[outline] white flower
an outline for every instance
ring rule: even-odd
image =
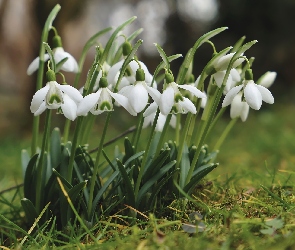
[[[143,128],[146,128],[148,125],[153,124],[158,106],[155,101],[149,105],[149,106],[145,111],[143,115],[145,117],[144,119]],[[158,117],[157,122],[155,129],[155,131],[162,131],[166,121],[167,117],[160,112]],[[171,119],[169,124],[174,128],[176,128],[176,116],[174,115],[172,115]]]
[[[222,71],[226,70],[231,60],[235,53],[230,53],[224,56],[223,56],[216,61],[213,65],[216,71]],[[241,64],[244,60],[244,58],[238,58],[233,64],[232,68],[235,68]]]
[[[225,94],[233,87],[239,82],[241,81],[241,78],[239,73],[237,69],[234,68],[230,70],[230,73],[227,80],[226,85],[225,83],[224,94]],[[215,73],[212,75],[216,83],[219,88],[222,86],[222,83],[226,73],[226,70],[222,70],[224,71],[219,71]]]
[[[136,113],[140,113],[146,106],[148,102],[148,94],[150,94],[153,99],[159,101],[161,95],[159,91],[151,87],[147,86],[146,82],[142,81],[136,81],[133,85],[129,85],[122,88],[119,92],[119,94],[121,94],[128,98],[129,104]]]
[[[69,72],[75,72],[75,73],[79,71],[78,65],[74,57],[67,52],[66,53],[62,47],[58,47],[54,49],[53,48],[53,53],[55,61],[56,65],[57,64],[62,60],[65,58],[68,58],[63,64],[61,67],[61,70]],[[38,57],[33,60],[33,61],[29,66],[27,70],[27,74],[30,75],[36,71],[38,69],[39,65],[40,58]],[[49,54],[46,53],[44,56],[44,60],[45,62],[49,60]]]
[[[274,82],[276,78],[277,74],[276,72],[271,72],[269,71],[267,72],[258,79],[257,84],[258,84],[264,87],[269,88]]]
[[[60,85],[55,81],[51,81],[46,84],[46,86],[37,91],[34,95],[31,104],[30,109],[32,113],[36,116],[41,114],[47,109],[57,109],[61,108],[62,111],[66,118],[73,120],[76,118],[77,105],[83,98],[79,91],[73,87],[69,85]]]
[[[135,61],[131,61],[129,64],[129,69],[132,71],[127,73],[129,75],[125,75],[122,79],[118,87],[118,90],[122,89],[122,88],[131,84],[135,82],[135,76],[136,72],[139,67],[138,63]],[[125,60],[121,60],[110,68],[107,75],[107,79],[110,85],[111,85],[115,88],[120,72],[121,68]],[[148,70],[146,66],[143,62],[139,61],[139,63],[145,74],[145,81],[149,87],[151,84],[153,77]],[[154,82],[152,87],[156,88],[156,83]]]
[[[90,112],[95,115],[98,115],[106,111],[113,111],[113,108],[112,97],[132,115],[134,116],[138,115],[136,113],[129,105],[128,99],[124,96],[120,94],[111,92],[107,87],[104,87],[99,89],[96,93],[92,93],[84,97],[82,101],[79,104],[77,112],[77,115],[80,116],[82,115],[85,116]]]
[[[245,80],[242,85],[237,86],[232,88],[226,95],[223,101],[222,106],[223,107],[225,107],[231,104],[235,96],[243,89],[243,93],[245,98],[245,100],[252,109],[258,110],[261,108],[262,102],[263,101],[267,103],[272,104],[274,103],[274,99],[270,91],[266,88],[260,85],[255,84],[253,80]]]
[[[170,82],[166,88],[163,92],[158,103],[160,110],[163,115],[168,115],[171,111],[171,109],[173,113],[186,113],[190,112],[194,114],[196,114],[196,109],[194,105],[188,98],[184,97],[183,97],[178,88],[180,88],[188,91],[193,95],[199,98],[204,98],[207,96],[195,87],[190,85],[179,85],[174,82]]]
[[[240,91],[234,98],[231,104],[230,113],[230,117],[233,119],[237,117],[240,117],[243,122],[247,119],[249,111],[249,104],[244,101],[242,101],[242,94]]]
[[[207,95],[205,91],[202,91],[205,96],[206,97],[202,98],[201,103],[201,107],[204,109],[207,103]],[[198,86],[201,75],[200,74],[193,85],[194,86],[197,88]]]

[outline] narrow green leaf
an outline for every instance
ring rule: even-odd
[[[124,164],[127,168],[129,164],[133,161],[137,159],[145,153],[145,151],[140,151],[142,152],[139,152],[135,154],[126,160]]]
[[[184,187],[187,176],[188,173],[190,168],[190,164],[189,153],[187,145],[184,145],[183,149],[182,154],[180,165],[180,175],[179,184],[182,189]],[[180,152],[179,152],[177,153],[182,153]]]
[[[92,212],[90,216],[90,218],[92,218],[94,214],[96,207],[96,206],[105,193],[110,184],[114,183],[113,182],[119,174],[120,173],[117,169],[117,171],[113,173],[103,185],[96,195],[93,201],[93,205]]]
[[[59,128],[54,128],[54,129],[51,134],[50,143],[50,154],[51,164],[52,168],[57,168],[61,161],[61,137]]]
[[[52,170],[55,175],[60,178],[60,179],[65,186],[70,189],[72,188],[72,185],[64,178],[66,177],[64,177],[53,168]]]
[[[156,43],[153,44],[156,46],[156,47],[165,65],[165,67],[168,71],[170,66],[169,60],[166,54],[162,48],[161,47],[161,46]]]
[[[185,77],[191,63],[192,63],[196,50],[203,44],[216,35],[227,29],[227,27],[220,27],[222,28],[218,28],[207,33],[200,37],[195,43],[192,49],[189,50],[182,65],[181,66],[178,75],[177,80],[176,80],[178,84],[183,84],[184,82]]]
[[[163,151],[151,162],[151,164],[144,166],[144,168],[143,179],[146,180],[148,179],[156,173],[158,172],[158,171],[162,166],[167,159],[170,154],[170,149],[167,149]]]
[[[38,214],[35,207],[32,202],[28,199],[27,198],[23,198],[22,200],[21,198],[21,203],[22,207],[24,210],[28,224],[32,226],[35,221],[35,220],[38,216]]]
[[[150,178],[149,179],[140,189],[138,193],[138,196],[136,202],[136,207],[138,207],[141,201],[144,196],[153,185],[165,174],[176,164],[176,161],[171,161],[160,169],[155,175]]]
[[[35,198],[34,195],[36,188],[34,185],[34,178],[36,170],[36,168],[35,168],[39,154],[35,154],[30,160],[27,166],[25,174],[24,183],[24,196],[30,200],[32,200],[34,203]]]
[[[137,17],[133,17],[129,19],[121,25],[114,31],[112,35],[108,41],[106,45],[102,56],[100,60],[100,63],[103,64],[106,60],[113,43],[113,42],[117,36],[119,32],[125,28],[128,25],[133,22],[136,18]]]
[[[153,85],[153,83],[155,80],[155,79],[159,73],[161,69],[162,70],[165,66],[165,62],[163,61],[162,60],[158,66],[157,66],[153,76],[152,83],[151,85]],[[174,54],[176,55],[169,56],[168,59],[169,63],[170,63],[174,60],[178,59],[179,58],[183,56],[180,54]]]
[[[29,154],[27,150],[23,149],[21,152],[21,161],[23,176],[25,175],[26,169],[30,160],[30,158]]]
[[[151,194],[147,203],[149,207],[149,209],[152,209],[152,207],[159,192],[162,191],[169,191],[167,190],[163,190],[163,186],[172,178],[174,174],[177,170],[176,168],[175,170],[170,173],[164,178],[161,179],[153,189],[153,192]]]
[[[51,64],[51,70],[53,70],[56,74],[57,72],[56,67],[56,63],[55,61],[53,52],[50,47],[48,43],[44,42],[43,45],[45,48],[45,49],[49,55]]]
[[[231,52],[235,52],[241,47],[244,42],[246,37],[244,36],[240,38],[234,45],[231,51]]]
[[[61,68],[63,65],[68,59],[68,57],[66,57],[64,58],[56,64],[56,72],[58,72],[62,69]]]
[[[126,200],[127,204],[133,207],[135,206],[135,198],[134,189],[131,183],[131,181],[128,175],[124,166],[120,161],[119,159],[116,159],[118,168],[121,174],[121,178],[122,176],[124,186],[126,189],[124,193],[125,193]]]
[[[64,196],[63,196],[60,202],[60,204],[61,210],[60,208],[62,222],[63,226],[66,226],[69,220],[71,220],[72,214],[73,216],[73,211],[72,211],[70,206],[69,205],[66,197]],[[73,204],[75,204],[75,202],[81,191],[86,187],[87,183],[87,181],[84,181],[79,183],[73,187],[68,191],[68,195]]]
[[[194,172],[193,171],[193,175],[190,181],[189,182],[183,189],[186,193],[189,193],[196,184],[204,177],[219,165],[218,163],[212,163],[203,166],[199,168]]]

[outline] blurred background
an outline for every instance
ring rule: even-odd
[[[84,45],[88,38],[101,29],[111,26],[117,26],[132,16],[139,17],[133,24],[126,29],[127,34],[141,27],[145,29],[140,37],[145,41],[139,51],[139,58],[146,63],[152,73],[160,59],[153,43],[157,42],[162,46],[168,55],[179,53],[185,55],[188,50],[200,36],[209,31],[218,27],[227,26],[228,30],[214,37],[213,41],[219,50],[234,44],[240,37],[246,35],[246,41],[259,40],[245,55],[256,57],[253,68],[255,80],[261,75],[269,70],[278,72],[278,76],[275,84],[270,88],[275,97],[276,103],[285,102],[294,104],[295,60],[295,34],[294,30],[295,18],[295,1],[291,0],[205,0],[107,0],[81,0],[24,0],[20,1],[0,0],[0,118],[0,138],[12,132],[20,135],[29,132],[32,119],[29,109],[29,105],[35,89],[35,76],[26,76],[27,65],[38,55],[42,28],[51,9],[58,3],[63,6],[54,23],[63,39],[64,48],[78,59]],[[212,51],[210,47],[205,45],[196,54],[195,72],[196,76],[210,58]],[[89,54],[86,66],[93,61],[93,54]],[[177,69],[182,60],[178,59],[172,66]],[[71,82],[71,73],[67,81]]]
[[[287,124],[283,123],[274,133],[286,129],[288,134],[280,140],[285,140],[290,134],[294,134],[294,126],[291,119],[294,115],[295,51],[295,0],[289,0],[144,0],[70,0],[23,0],[19,1],[7,0],[0,0],[0,138],[5,146],[6,137],[12,138],[16,136],[20,138],[29,137],[31,130],[32,115],[29,109],[30,102],[35,90],[36,73],[32,76],[27,76],[26,71],[29,64],[38,55],[40,43],[41,32],[48,14],[58,2],[62,7],[54,23],[63,40],[64,49],[78,59],[86,41],[96,32],[110,26],[116,27],[132,16],[138,16],[137,20],[124,31],[128,34],[141,27],[145,29],[140,37],[145,41],[139,50],[139,58],[144,61],[152,72],[160,61],[159,56],[153,42],[161,45],[168,55],[179,53],[185,55],[188,50],[201,35],[213,29],[224,26],[230,28],[212,39],[218,50],[232,45],[242,36],[246,35],[246,42],[256,39],[259,42],[246,52],[247,57],[256,57],[253,67],[254,81],[267,71],[276,71],[278,75],[275,84],[270,88],[276,100],[274,105],[263,105],[262,113],[256,125],[260,121],[265,125],[283,118],[274,117],[269,118],[267,111],[271,110],[277,114],[286,111],[289,119]],[[196,54],[194,74],[198,75],[205,64],[211,58],[212,50],[209,45],[204,45]],[[84,76],[93,59],[94,50],[87,57]],[[179,59],[173,63],[172,68],[177,69],[183,60]],[[67,80],[71,82],[73,76],[69,73]],[[249,117],[257,115],[253,110]],[[81,83],[86,79],[82,77]],[[19,146],[13,145],[14,149]]]

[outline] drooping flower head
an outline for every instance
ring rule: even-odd
[[[113,98],[116,101],[128,111],[131,115],[135,116],[137,115],[132,108],[130,108],[128,101],[128,99],[124,96],[120,94],[116,93],[114,93],[108,89],[108,83],[106,78],[105,77],[101,77],[98,91],[96,93],[92,93],[84,97],[83,99],[78,106],[77,115],[80,116],[82,115],[85,116],[90,112],[95,115],[98,115],[106,111],[112,111],[114,110],[113,105]]]
[[[48,80],[46,86],[42,88],[35,93],[31,102],[30,110],[36,116],[41,114],[47,109],[56,109],[61,110],[65,117],[71,120],[75,120],[76,116],[77,106],[78,104],[83,98],[79,91],[73,87],[69,85],[62,85],[58,84],[55,80],[55,73],[51,70],[49,70],[46,75]]]
[[[255,83],[252,79],[253,79],[252,70],[248,69],[245,74],[245,79],[241,85],[233,87],[226,95],[223,101],[222,106],[223,107],[225,107],[231,104],[236,95],[242,91],[245,100],[249,106],[253,109],[258,110],[261,108],[262,102],[263,101],[267,103],[272,104],[274,103],[274,99],[270,91],[266,88],[260,85],[256,84]]]
[[[189,91],[192,95],[197,97],[200,98],[206,98],[206,95],[200,91],[200,90],[193,86],[187,84],[181,85],[176,84],[173,77],[170,73],[166,73],[166,87],[162,94],[158,103],[160,110],[163,115],[167,115],[171,112],[176,114],[177,113],[185,113],[183,114],[190,112],[194,114],[196,114],[196,108],[195,106],[189,98],[183,96],[179,90],[179,88],[182,89]]]
[[[57,35],[53,37],[53,50],[52,50],[54,57],[55,63],[57,64],[63,60],[63,59],[67,58],[67,60],[62,64],[61,69],[62,70],[68,72],[73,72],[75,73],[79,71],[78,65],[74,57],[67,52],[65,52],[62,46],[61,37]],[[38,57],[33,60],[33,61],[29,66],[27,70],[27,74],[30,75],[34,73],[38,68],[39,66],[40,58]],[[44,60],[45,62],[49,60],[50,58],[49,54],[45,53],[47,54],[44,54]]]
[[[158,100],[160,97],[160,92],[154,88],[148,86],[146,82],[145,81],[145,72],[143,69],[139,68],[136,71],[136,78],[133,84],[124,87],[118,92],[128,98],[129,104],[136,113],[140,113],[145,108],[148,103],[149,98],[149,94],[154,100]]]

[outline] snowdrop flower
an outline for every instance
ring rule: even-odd
[[[226,95],[223,101],[222,106],[223,107],[225,107],[231,104],[236,95],[242,91],[243,88],[243,93],[245,100],[249,106],[253,109],[258,110],[261,108],[262,102],[263,101],[267,103],[272,104],[274,103],[274,99],[270,91],[266,88],[260,85],[255,84],[253,80],[244,80],[243,84],[240,85],[232,88]]]
[[[147,86],[146,82],[145,81],[145,73],[143,69],[137,69],[136,72],[136,80],[134,84],[123,87],[118,93],[123,95],[128,98],[129,104],[136,113],[140,113],[146,106],[148,102],[148,95],[150,94],[153,99],[159,100],[161,95],[159,91],[151,87]]]
[[[233,68],[232,68],[228,77],[226,84],[225,83],[224,94],[225,94],[233,87],[239,82],[241,81],[241,78],[239,73],[237,69]],[[224,71],[219,71],[215,73],[212,75],[218,87],[221,88],[223,80],[226,74],[226,70],[222,70]]]
[[[58,84],[55,80],[55,75],[46,85],[46,86],[42,88],[35,93],[31,102],[30,110],[36,116],[41,114],[47,109],[61,109],[66,118],[71,120],[75,120],[76,116],[77,106],[78,104],[83,98],[79,91],[73,87],[69,85],[62,85]],[[53,74],[54,76],[54,71],[48,71],[46,75]]]
[[[90,112],[95,115],[98,115],[106,111],[113,111],[113,104],[112,97],[116,101],[128,111],[131,115],[136,116],[137,114],[129,105],[128,99],[124,96],[120,94],[111,92],[108,88],[108,83],[106,78],[103,76],[100,80],[100,87],[96,93],[92,93],[84,97],[82,101],[79,104],[77,112],[77,115],[80,116],[82,115],[85,116]]]
[[[226,55],[221,57],[215,62],[214,62],[213,66],[216,71],[216,72],[221,71],[222,71],[226,70],[231,60],[235,53],[230,53]],[[233,64],[232,68],[236,68],[237,67],[244,61],[244,58],[238,58]]]
[[[195,87],[190,85],[179,85],[175,83],[172,75],[170,74],[166,74],[167,87],[166,88],[163,92],[158,103],[160,110],[163,115],[168,115],[171,111],[171,109],[173,113],[185,113],[183,114],[190,112],[194,114],[196,114],[196,108],[194,104],[187,98],[182,95],[179,90],[179,88],[189,91],[191,94],[199,98],[204,98],[207,96]]]
[[[156,114],[158,106],[155,101],[149,105],[149,106],[145,111],[143,115],[144,117],[143,128],[146,128],[148,125],[153,124]],[[160,132],[162,131],[166,121],[167,117],[160,112],[158,117],[157,122],[155,129],[155,131],[159,131]],[[176,128],[176,116],[174,115],[172,115],[171,119],[169,124],[174,128]]]
[[[122,79],[118,87],[118,90],[120,90],[124,87],[129,85],[135,82],[135,78],[137,69],[139,68],[138,63],[139,63],[140,64],[140,68],[144,70],[145,75],[145,79],[144,80],[148,86],[151,86],[152,81],[153,77],[148,70],[146,66],[143,62],[139,61],[138,62],[134,61],[131,61],[128,66],[126,72],[125,70],[125,75]],[[121,60],[110,68],[107,75],[107,79],[110,84],[114,87],[115,87],[120,74],[120,71],[125,60]],[[152,87],[156,88],[156,83],[154,82]]]
[[[61,39],[58,35],[53,38],[53,50],[52,50],[54,57],[55,63],[57,64],[66,57],[68,59],[65,61],[61,67],[61,70],[69,72],[73,72],[75,73],[79,71],[78,65],[74,57],[67,52],[65,52],[63,48],[61,43]],[[27,74],[30,75],[32,74],[38,69],[39,65],[40,58],[38,57],[33,60],[33,61],[29,66],[27,70]],[[46,53],[44,56],[44,60],[45,62],[49,60],[50,58],[49,54]]]
[[[267,72],[258,79],[257,84],[258,84],[267,88],[269,88],[274,82],[276,78],[277,74],[278,73],[274,72],[269,71]]]
[[[245,122],[248,116],[249,110],[249,106],[247,102],[243,101],[242,100],[242,93],[240,92],[234,97],[232,102],[231,104],[230,113],[230,117],[233,119],[239,117],[240,117],[243,122]]]

